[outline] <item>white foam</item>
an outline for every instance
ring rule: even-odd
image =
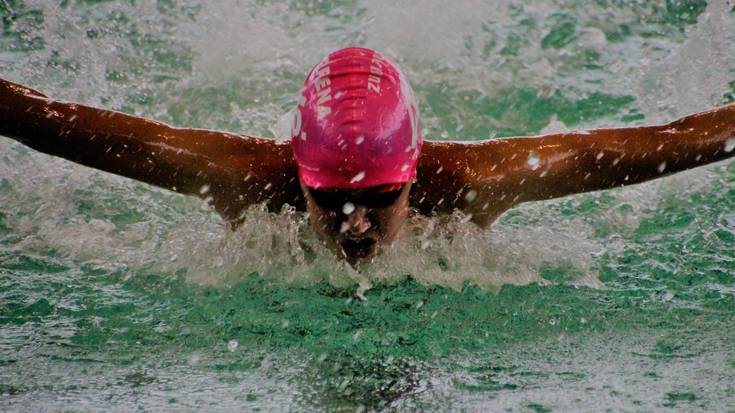
[[[236,122],[248,133],[267,132],[286,139],[292,117],[284,113],[294,107],[301,81],[292,76],[304,74],[328,52],[351,42],[374,47],[396,61],[421,93],[442,83],[450,96],[468,90],[481,98],[518,85],[536,90],[543,99],[560,91],[578,94],[580,99],[591,92],[636,96],[647,121],[672,120],[671,113],[683,114],[709,107],[727,90],[726,80],[732,61],[732,14],[722,13],[723,4],[711,1],[690,34],[678,38],[644,38],[634,35],[617,42],[607,42],[598,30],[599,6],[575,11],[580,39],[558,50],[539,45],[553,23],[548,17],[558,9],[554,3],[527,4],[518,16],[509,3],[492,11],[476,0],[450,5],[415,0],[399,6],[383,0],[362,5],[364,12],[344,20],[321,14],[312,15],[280,3],[229,0],[201,4],[195,19],[166,17],[153,2],[103,4],[97,7],[108,13],[121,9],[141,34],[173,41],[179,49],[191,52],[193,70],[173,73],[181,78],[155,84],[156,73],[138,70],[152,57],[141,55],[126,33],[113,33],[101,40],[88,38],[79,7],[60,7],[49,2],[33,4],[43,10],[42,36],[47,47],[18,56],[0,55],[0,72],[58,98],[116,107],[130,102],[129,94],[152,93],[157,99],[141,114],[156,118],[171,116],[169,108],[181,104],[182,92],[217,87],[240,80],[270,85],[251,102],[230,102],[229,113],[192,116],[193,126],[209,127]],[[192,282],[215,283],[232,282],[251,271],[291,282],[326,280],[338,284],[396,281],[409,273],[424,283],[458,286],[467,281],[488,286],[546,281],[538,276],[541,265],[560,265],[584,275],[573,283],[597,286],[597,255],[627,246],[625,238],[664,197],[710,189],[713,167],[703,168],[640,186],[612,192],[615,202],[595,214],[620,237],[599,237],[586,215],[563,217],[554,202],[523,206],[512,213],[523,219],[502,220],[489,231],[480,231],[460,215],[439,219],[411,218],[404,237],[360,274],[353,273],[323,247],[301,213],[274,215],[256,207],[247,215],[244,227],[231,233],[217,216],[200,202],[32,152],[0,137],[0,176],[11,188],[0,192],[6,224],[18,240],[12,247],[25,252],[53,247],[79,261],[100,265],[153,269],[164,272],[185,269]],[[434,114],[424,110],[423,127],[440,132],[446,118],[457,124],[456,131],[446,131],[448,137],[465,127],[477,113],[461,105],[450,114]],[[597,50],[604,70],[569,70],[559,61],[584,47]],[[488,56],[482,55],[486,40],[501,40],[520,34],[527,40],[514,56],[500,56],[501,41]],[[53,49],[57,60],[78,64],[78,74],[48,65]],[[552,115],[544,132],[564,131],[568,127]],[[634,11],[616,8],[613,23],[635,18]],[[572,129],[616,125],[596,117]],[[80,204],[88,202],[111,210],[80,213]],[[514,118],[491,119],[487,127],[513,125]],[[106,77],[110,71],[125,72],[128,79],[113,82]],[[139,215],[117,223],[112,217],[132,211]],[[427,45],[426,29],[443,35]],[[537,26],[521,27],[521,18],[537,22]]]

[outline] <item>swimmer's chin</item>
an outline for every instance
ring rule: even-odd
[[[347,238],[339,241],[339,247],[344,257],[350,264],[354,266],[370,262],[377,254],[379,250],[377,240],[373,238],[368,237],[364,238]]]

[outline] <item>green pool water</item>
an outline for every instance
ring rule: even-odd
[[[363,273],[354,273],[322,248],[301,213],[269,214],[255,206],[241,229],[233,233],[200,201],[45,156],[0,136],[0,411],[519,411],[734,411],[735,389],[735,163],[727,161],[646,184],[522,206],[506,213],[490,231],[479,231],[461,217],[412,218],[401,241]],[[456,1],[184,1],[0,0],[0,75],[53,96],[154,118],[180,126],[214,128],[284,139],[304,74],[328,52],[349,44],[381,50],[403,69],[419,98],[426,139],[472,140],[574,129],[660,123],[735,100],[735,8],[726,1]],[[365,301],[355,298],[359,284],[367,288]]]

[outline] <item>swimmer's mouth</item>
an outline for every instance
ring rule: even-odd
[[[349,258],[356,259],[367,258],[375,254],[377,244],[375,239],[371,238],[352,239],[348,239],[341,240],[340,245],[344,253]]]

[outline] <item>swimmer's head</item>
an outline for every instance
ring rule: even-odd
[[[312,223],[319,234],[333,250],[344,255],[352,264],[372,258],[382,246],[389,243],[396,237],[408,211],[408,193],[415,174],[422,144],[418,109],[410,86],[396,66],[377,52],[363,48],[352,47],[333,52],[313,68],[307,77],[299,101],[293,126],[291,142]]]
[[[422,141],[417,108],[410,86],[396,66],[379,53],[363,48],[352,47],[333,52],[313,68],[304,83],[292,129],[292,143],[301,181],[310,188],[362,189],[386,184],[405,183],[414,178]]]

